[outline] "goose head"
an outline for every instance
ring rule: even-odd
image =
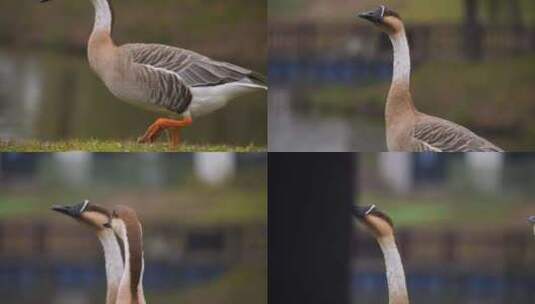
[[[93,228],[97,230],[105,229],[108,222],[111,216],[111,212],[107,209],[101,206],[90,203],[87,199],[85,201],[79,204],[74,205],[70,206],[64,206],[56,205],[52,207],[52,210],[68,216],[78,221],[88,225]]]
[[[140,222],[136,213],[132,208],[122,205],[117,205],[113,210],[109,219],[109,221],[104,226],[111,228],[122,241],[128,241],[127,238],[132,236],[127,236],[128,229],[135,230],[135,232],[138,232],[138,227],[140,227]]]
[[[377,9],[370,11],[357,14],[359,17],[369,21],[374,24],[383,31],[390,35],[403,31],[404,27],[403,23],[399,14],[384,5],[380,5]]]
[[[374,234],[376,238],[391,236],[394,234],[394,229],[392,220],[384,213],[378,210],[375,205],[364,207],[360,207],[354,206],[352,211],[354,216],[361,222]]]

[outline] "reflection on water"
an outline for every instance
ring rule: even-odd
[[[343,116],[339,114],[329,114],[307,108],[299,98],[296,90],[284,87],[271,87],[270,91],[269,104],[269,150],[277,152],[284,151],[311,151],[318,152],[325,151],[332,152],[355,151],[385,151],[386,147],[384,136],[384,123],[383,119],[371,121],[363,115],[355,115]]]
[[[9,50],[0,50],[0,138],[55,140],[76,138],[121,139],[134,139],[141,135],[157,116],[116,99],[90,70],[85,58],[81,56],[35,52],[28,54],[22,54]],[[189,128],[184,131],[183,140],[192,143],[232,144],[239,145],[253,143],[265,146],[267,139],[266,131],[267,117],[266,93],[259,93],[235,100],[225,108],[213,114],[200,118]]]
[[[0,298],[3,303],[14,303],[67,304],[104,303],[106,291],[106,285],[103,261],[97,264],[75,265],[65,263],[49,265],[42,265],[26,264],[22,262],[6,265],[5,260],[0,269]],[[158,302],[158,295],[171,294],[175,296],[188,292],[188,289],[218,278],[227,271],[224,265],[185,265],[179,266],[149,261],[150,265],[144,274],[144,290],[147,297],[152,302]]]

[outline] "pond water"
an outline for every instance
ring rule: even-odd
[[[157,115],[124,103],[113,96],[90,69],[83,54],[72,54],[36,51],[30,53],[0,48],[0,139],[29,139],[52,140],[98,138],[96,139],[133,140],[143,134],[146,128],[156,119]],[[184,130],[183,139],[190,143],[200,143],[242,145],[253,143],[257,145],[267,145],[267,114],[266,94],[261,92],[234,100],[227,107],[209,115],[197,119],[192,126]]]
[[[293,151],[333,152],[356,151],[364,152],[371,151],[385,151],[386,147],[384,136],[384,121],[380,118],[371,119],[362,115],[350,115],[326,113],[308,106],[306,101],[300,99],[297,90],[281,87],[270,89],[269,108],[269,150],[274,152]]]
[[[407,273],[407,286],[411,303],[432,303],[436,304],[469,303],[502,304],[514,303],[523,304],[533,303],[535,277],[528,275],[507,277],[507,276],[472,273],[460,275],[446,275],[440,274],[442,269],[434,273],[420,274],[412,273]],[[388,290],[384,273],[361,273],[353,271],[351,290],[354,304],[379,304],[388,303]]]
[[[293,151],[298,152],[312,151],[317,152],[343,152],[347,151],[368,152],[386,151],[385,124],[383,112],[372,114],[353,111],[340,111],[334,106],[328,111],[315,105],[310,99],[310,95],[323,90],[322,86],[317,84],[313,85],[304,83],[300,86],[292,87],[284,85],[271,86],[269,96],[269,121],[268,134],[269,150],[275,152]],[[490,134],[484,130],[478,130],[478,134],[501,146],[515,148],[528,139],[519,132],[510,133]],[[328,84],[328,90],[332,91],[334,87],[340,87],[343,92],[345,84],[335,86]],[[520,152],[523,148],[517,148]],[[308,87],[303,89],[303,85]]]
[[[69,264],[55,264],[39,265],[31,263],[8,263],[0,268],[0,297],[3,303],[18,303],[67,304],[103,303],[106,292],[106,284],[103,263]],[[159,297],[177,297],[188,292],[191,288],[196,288],[213,280],[217,280],[228,271],[228,267],[223,265],[171,265],[167,263],[152,263],[144,275],[144,290],[147,298],[157,304]]]

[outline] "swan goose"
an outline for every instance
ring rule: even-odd
[[[90,66],[111,92],[117,98],[165,116],[156,120],[137,141],[141,143],[151,143],[158,138],[163,130],[168,130],[170,135],[169,142],[171,147],[176,147],[180,142],[180,129],[192,125],[193,119],[210,113],[224,107],[231,99],[253,92],[267,89],[266,79],[258,73],[229,63],[216,61],[193,51],[159,44],[126,44],[118,47],[112,39],[113,13],[110,0],[91,0],[95,10],[94,26],[88,42],[88,58]],[[43,3],[52,0],[39,0]]]
[[[116,304],[118,291],[123,274],[124,266],[122,255],[122,249],[112,229],[106,228],[112,214],[106,209],[98,205],[89,203],[86,199],[83,203],[72,206],[54,206],[52,209],[68,216],[90,227],[96,234],[102,246],[104,252],[107,284],[106,304]]]
[[[388,151],[395,151],[420,152],[426,151],[441,152],[484,152],[488,151],[503,152],[503,150],[464,127],[449,121],[422,113],[415,108],[410,91],[410,78],[411,66],[409,46],[404,25],[399,15],[395,12],[383,5],[375,10],[359,14],[358,16],[371,22],[388,35],[393,46],[394,57],[393,62],[393,74],[392,83],[387,98],[385,113],[386,125],[386,136]]]
[[[387,281],[389,297],[389,304],[409,304],[409,299],[403,265],[396,243],[393,224],[391,219],[384,213],[378,210],[375,205],[365,207],[353,207],[353,215],[366,226],[376,239],[382,251],[385,261]]]

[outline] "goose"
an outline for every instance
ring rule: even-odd
[[[403,22],[399,14],[383,5],[375,10],[358,14],[359,17],[371,22],[388,35],[393,46],[393,76],[391,86],[387,97],[385,113],[386,125],[386,135],[387,147],[389,151],[423,152],[423,151],[442,152],[503,152],[502,149],[464,127],[449,121],[422,113],[415,108],[410,91],[410,80],[411,66],[409,46]]]
[[[382,251],[385,261],[389,298],[389,304],[409,304],[409,299],[403,265],[395,240],[393,223],[390,217],[377,209],[375,205],[365,207],[353,207],[353,215],[366,226],[376,239]]]
[[[142,226],[135,211],[127,206],[119,205],[113,211],[108,223],[104,226],[110,227],[122,242],[124,250],[125,261],[124,270],[118,290],[118,295],[116,304],[146,304],[143,289],[143,281],[144,266],[142,232]]]
[[[119,99],[157,113],[163,116],[155,121],[138,140],[139,143],[153,143],[165,129],[169,131],[169,146],[174,147],[180,144],[180,129],[192,125],[193,119],[213,112],[223,107],[232,99],[252,92],[268,89],[264,75],[230,63],[216,61],[193,51],[159,44],[148,44],[136,43],[117,46],[112,39],[113,19],[113,12],[110,0],[91,0],[95,11],[94,26],[88,42],[87,52],[90,66],[112,94]],[[39,0],[43,3],[52,0]]]
[[[87,200],[82,203],[72,206],[63,206],[57,205],[52,207],[53,210],[66,215],[86,225],[95,231],[104,251],[107,283],[107,287],[106,304],[116,304],[119,287],[123,273],[124,268],[121,247],[112,229],[106,228],[111,214],[106,208],[91,203]]]

